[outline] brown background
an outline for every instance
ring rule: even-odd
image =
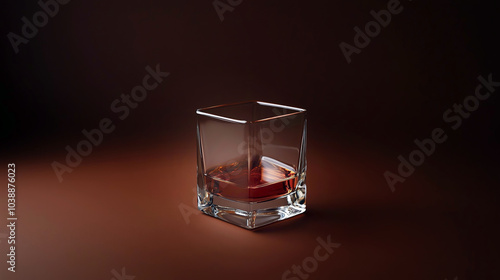
[[[331,236],[333,241],[342,244],[308,279],[495,279],[500,277],[498,247],[498,182],[500,126],[498,119],[498,96],[493,95],[455,132],[442,119],[443,112],[475,91],[478,76],[491,74],[499,81],[497,8],[485,0],[466,5],[450,1],[402,1],[404,10],[348,65],[338,46],[343,41],[352,44],[355,26],[362,26],[372,18],[368,12],[385,8],[387,1],[244,1],[220,21],[210,1],[71,1],[15,55],[5,35],[2,46],[0,161],[5,179],[9,161],[17,164],[17,273],[9,273],[5,261],[0,268],[0,279],[112,279],[111,271],[123,268],[137,279],[281,279],[283,272],[313,254],[317,238]],[[191,215],[187,225],[178,207],[193,206],[196,164],[195,145],[195,108],[253,99],[307,108],[309,121],[308,166],[308,209],[305,215],[251,232],[200,214]],[[426,138],[436,126],[444,128],[450,138],[392,194],[383,176],[385,170],[396,171],[399,154],[408,155],[415,147],[412,140]],[[96,128],[103,117],[112,118],[117,129],[60,183],[49,164],[64,161],[66,144],[74,147],[83,137],[80,130]],[[109,107],[112,101],[141,82],[147,65],[157,65],[172,74],[121,122]],[[2,33],[20,33],[22,15],[30,18],[39,8],[35,1],[4,3]],[[7,259],[7,240],[0,238],[0,259]],[[7,190],[0,191],[0,206],[6,209]],[[0,210],[0,220],[6,222],[6,211]]]

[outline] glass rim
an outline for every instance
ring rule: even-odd
[[[197,109],[196,112],[197,114],[225,121],[243,124],[247,124],[263,122],[281,118],[289,116],[301,114],[306,113],[306,109],[266,102],[255,100],[250,100],[252,101],[247,101],[231,103],[224,104],[206,107]],[[210,110],[225,107],[241,105],[247,104],[251,104],[254,103],[259,105],[271,107],[284,109],[296,111],[291,113],[283,114],[251,121],[227,117],[207,112],[207,110]]]

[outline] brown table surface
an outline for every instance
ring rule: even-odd
[[[97,149],[59,183],[50,165],[54,157],[16,158],[17,182],[17,273],[7,273],[6,266],[0,271],[1,279],[114,279],[113,269],[138,279],[281,279],[284,272],[313,254],[318,238],[326,239],[330,235],[332,242],[341,244],[307,279],[440,279],[464,279],[469,275],[479,276],[495,266],[494,257],[490,242],[496,238],[498,231],[490,224],[498,221],[498,214],[489,209],[492,199],[488,191],[472,190],[475,184],[485,185],[488,171],[479,166],[475,169],[439,156],[432,159],[392,193],[382,176],[383,170],[396,164],[396,159],[371,150],[355,150],[345,145],[310,140],[308,155],[308,193],[306,214],[253,231],[246,230],[194,211],[196,157],[194,140],[143,146],[127,149],[105,145]],[[5,239],[0,239],[0,248],[4,259],[7,246]],[[179,208],[188,209],[187,223]],[[6,192],[0,192],[1,201],[6,200]],[[1,220],[5,221],[6,211],[2,211]],[[449,186],[440,189],[439,184]],[[0,233],[6,233],[5,226]]]

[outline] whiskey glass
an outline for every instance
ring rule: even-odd
[[[203,213],[247,229],[252,229],[292,217],[306,211],[306,130],[306,110],[298,108],[257,101],[244,102],[197,109],[197,185],[198,207]]]

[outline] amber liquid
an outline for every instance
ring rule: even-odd
[[[237,162],[227,165],[217,167],[208,171],[205,175],[206,184],[209,192],[229,199],[240,201],[251,202],[263,201],[276,198],[294,191],[297,181],[296,173],[293,167],[289,166],[278,161],[267,157],[262,157],[257,164],[252,164],[253,167],[248,175],[247,163]]]

